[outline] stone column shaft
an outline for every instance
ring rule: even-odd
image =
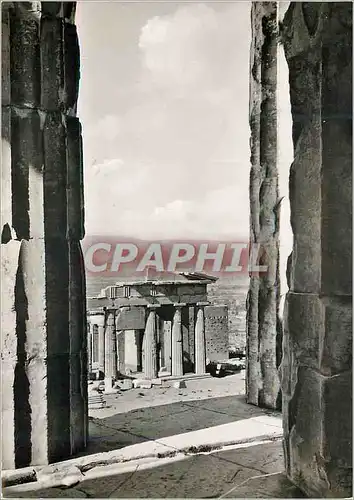
[[[88,356],[88,374],[90,375],[92,371],[92,367],[93,347],[93,326],[89,321],[88,323],[87,329],[88,335],[87,333],[88,340],[87,338]]]
[[[125,374],[125,340],[126,334],[125,330],[119,330],[121,331],[117,331],[116,342],[117,349],[118,365],[118,369],[121,374]]]
[[[105,370],[105,332],[104,321],[103,319],[103,324],[99,324],[97,325],[98,329],[98,360],[99,372],[104,374]]]
[[[5,434],[14,436],[15,446],[11,446],[6,439],[2,440],[4,462],[3,467],[39,465],[67,458],[85,446],[87,437],[87,345],[84,268],[80,244],[83,234],[83,199],[81,126],[76,114],[79,74],[79,49],[74,19],[75,3],[47,2],[17,2],[2,4],[2,163],[1,181],[2,219],[1,226],[3,250],[1,272],[3,282],[11,278],[9,300],[14,295],[14,315],[11,320],[5,308],[2,312],[2,331],[6,334],[3,364],[6,368],[6,377],[2,377],[2,398],[7,417],[13,410],[13,419]],[[13,259],[8,258],[8,251],[17,261],[16,273],[12,267]],[[4,386],[13,379],[12,392]],[[10,336],[16,346],[8,344],[6,336]]]
[[[172,340],[171,335],[172,331],[172,325],[171,321],[169,321],[165,320],[163,325],[164,345],[164,359],[165,367],[168,373],[171,373],[172,367],[171,361],[172,351],[171,352],[172,344]]]
[[[279,330],[278,312],[279,304],[279,204],[277,160],[277,55],[278,33],[277,2],[253,2],[251,9],[252,37],[250,83],[251,170],[250,175],[250,239],[251,249],[256,253],[257,244],[259,251],[259,264],[267,269],[258,274],[251,269],[250,282],[247,304],[247,347],[246,396],[249,403],[274,409],[279,406],[280,399],[277,357]]]
[[[143,358],[144,364],[143,368],[144,374],[146,378],[156,378],[158,375],[157,352],[157,336],[156,313],[156,309],[148,309],[148,315],[144,334],[143,347],[144,356]]]
[[[197,306],[196,320],[195,325],[195,374],[204,374],[206,371],[206,359],[205,336],[205,330],[204,307],[202,306]]]
[[[105,389],[112,388],[112,381],[116,378],[117,372],[116,340],[115,323],[115,319],[114,312],[109,311],[106,317],[105,340]]]
[[[310,498],[344,498],[352,495],[352,218],[352,3],[337,2],[309,3],[292,2],[283,20],[282,41],[288,65],[293,127],[294,161],[290,168],[289,191],[293,237],[293,250],[288,262],[287,276],[289,289],[285,302],[283,352],[281,367],[285,464],[288,477]]]
[[[182,304],[175,304],[175,311],[172,324],[172,376],[183,376],[183,352],[182,331]]]

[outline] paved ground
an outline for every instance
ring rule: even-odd
[[[87,478],[75,486],[68,488],[50,487],[29,491],[9,491],[5,497],[26,498],[216,498],[222,497],[239,498],[249,497],[296,498],[301,496],[283,475],[283,454],[280,440],[236,449],[227,448],[209,453],[188,455],[181,453],[163,458],[152,458],[128,463],[118,471],[115,465],[101,466],[102,478],[95,468],[85,474]],[[151,447],[151,439],[163,446],[163,438],[171,437],[180,443],[183,433],[191,432],[192,438],[205,429],[209,440],[213,437],[220,437],[215,425],[223,429],[246,422],[246,434],[253,422],[273,421],[269,416],[280,417],[279,413],[265,411],[246,403],[244,395],[244,372],[220,379],[211,378],[187,381],[187,388],[160,387],[132,390],[116,395],[105,396],[109,407],[101,410],[90,411],[90,444],[83,455],[119,450],[128,452],[129,446],[144,442]],[[229,430],[230,438],[234,438],[234,431]]]
[[[221,498],[301,498],[304,496],[283,476],[283,458],[281,441],[239,449],[217,452],[209,454],[192,456],[185,459],[176,461],[172,459],[163,465],[142,470],[137,469],[128,473],[101,477],[85,481],[74,487],[65,489],[57,488],[49,488],[44,490],[30,491],[22,494],[18,492],[10,496],[20,498],[57,498],[61,497],[72,498]]]
[[[111,395],[103,395],[107,403],[107,408],[99,410],[89,410],[90,415],[96,418],[105,418],[120,413],[125,413],[137,409],[154,406],[164,405],[182,401],[190,401],[207,399],[235,395],[241,395],[245,394],[245,369],[236,374],[221,378],[215,378],[210,376],[203,378],[197,378],[186,380],[186,389],[175,389],[172,382],[166,382],[161,386],[155,386],[151,389],[134,389]],[[92,384],[89,388],[89,392],[92,391]]]
[[[271,415],[279,415],[278,413],[265,411],[246,403],[243,394],[244,388],[243,373],[219,379],[213,378],[187,381],[187,389],[175,389],[171,387],[155,387],[151,389],[143,390],[139,389],[127,391],[117,396],[110,395],[105,397],[110,408],[92,411],[89,424],[90,441],[88,447],[82,455],[108,451],[149,440],[154,440],[164,437],[201,429],[266,414]]]

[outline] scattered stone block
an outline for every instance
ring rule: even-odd
[[[173,387],[177,389],[182,389],[187,387],[186,382],[184,380],[181,380],[174,382]]]
[[[154,379],[152,379],[152,385],[162,385],[162,379],[158,378]]]
[[[150,389],[152,386],[152,384],[151,380],[141,379],[135,379],[133,382],[133,387],[135,388]]]

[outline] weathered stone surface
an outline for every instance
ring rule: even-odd
[[[320,115],[305,126],[300,135],[293,165],[290,170],[289,190],[290,204],[292,212],[291,223],[294,236],[294,242],[292,256],[292,269],[290,286],[294,291],[315,293],[320,290],[321,268],[320,250],[321,246],[321,191],[320,146],[321,142],[320,129]],[[299,109],[299,114],[303,115],[304,111]],[[303,256],[305,253],[307,257],[304,262]],[[299,71],[306,71],[303,67]]]
[[[65,107],[70,115],[76,114],[76,105],[78,97],[80,73],[80,55],[78,39],[76,26],[74,24],[64,23],[64,65],[65,77],[63,97]],[[69,15],[69,12],[65,13]]]
[[[286,327],[289,333],[289,340],[292,352],[297,362],[316,369],[320,369],[324,331],[324,320],[325,314],[324,307],[318,295],[289,292],[287,295],[287,310]]]
[[[10,17],[8,8],[5,7],[3,2],[2,4],[2,19],[1,32],[2,64],[1,76],[2,80],[2,86],[1,95],[2,105],[9,105],[11,100],[10,65]]]
[[[45,229],[46,237],[58,237],[60,234],[66,237],[67,221],[67,175],[66,152],[66,132],[62,120],[62,115],[59,113],[51,113],[46,115],[43,131],[44,151],[44,191],[45,213]]]
[[[14,320],[11,348],[4,346],[3,353],[6,377],[2,377],[2,392],[10,440],[3,440],[7,451],[4,455],[9,466],[23,467],[31,463],[41,464],[67,457],[85,445],[87,432],[87,387],[86,320],[84,299],[85,291],[81,250],[78,242],[82,235],[83,201],[81,168],[76,183],[68,175],[68,163],[81,163],[75,157],[72,141],[67,151],[69,140],[63,95],[65,87],[63,21],[52,18],[63,13],[62,4],[47,3],[41,11],[41,2],[18,2],[2,4],[3,21],[2,42],[3,49],[2,150],[3,159],[2,180],[2,242],[7,249],[2,254],[2,282],[7,273],[7,259],[11,256],[16,262],[16,277],[14,283]],[[79,229],[69,243],[68,239],[67,213],[79,206]],[[78,130],[76,135],[77,149],[81,155],[80,125],[74,120]],[[7,313],[2,307],[2,322],[8,323]],[[8,297],[11,301],[13,296],[9,291]],[[11,237],[20,240],[12,243]]]
[[[13,11],[10,18],[10,44],[11,50],[10,54],[11,68],[11,102],[16,105],[27,107],[35,107],[39,105],[40,99],[40,40],[39,36],[40,28],[40,14],[36,11],[24,10],[20,4],[15,1]]]
[[[325,309],[325,332],[322,355],[321,371],[329,375],[335,375],[341,372],[348,371],[352,368],[352,302],[351,298],[333,298],[329,299],[325,298],[322,302]]]
[[[277,369],[277,345],[281,344],[277,338],[278,331],[279,287],[278,267],[279,263],[279,244],[278,240],[279,226],[279,204],[277,162],[277,106],[276,102],[277,68],[277,4],[273,2],[254,2],[251,7],[252,35],[250,82],[250,112],[249,116],[251,132],[250,212],[250,243],[260,245],[259,266],[266,266],[267,271],[260,273],[251,273],[249,293],[247,303],[247,361],[246,390],[248,403],[276,408],[279,400],[279,383]]]
[[[74,117],[66,117],[67,149],[67,190],[68,216],[68,236],[77,240],[84,238],[83,215],[83,165],[81,133],[81,126],[79,120]]]
[[[64,23],[62,19],[50,18],[44,17],[41,21],[40,43],[41,67],[41,108],[51,111],[60,110],[63,98],[64,76],[64,68],[63,35]]]
[[[289,66],[291,99],[293,120],[294,162],[291,169],[290,183],[291,217],[294,239],[291,267],[288,273],[291,290],[286,297],[285,323],[281,372],[283,397],[284,446],[287,476],[309,497],[346,497],[352,495],[352,233],[352,217],[351,168],[352,160],[351,115],[347,111],[352,108],[352,40],[351,23],[344,20],[352,18],[352,5],[339,3],[305,4],[293,2],[286,15],[282,32],[286,56]]]
[[[2,429],[2,467],[6,469],[15,468],[15,404],[14,400],[15,368],[17,361],[17,340],[16,336],[17,324],[17,320],[15,306],[15,298],[16,276],[18,268],[18,261],[20,249],[20,242],[16,241],[10,241],[5,245],[1,245],[1,281],[2,296],[1,303],[1,404],[2,419],[1,423]]]
[[[17,108],[12,108],[11,117],[11,150],[12,172],[12,202],[13,226],[19,239],[27,239],[34,236],[42,237],[44,225],[43,216],[43,157],[41,123],[41,119],[38,111],[29,109],[25,110]]]
[[[227,306],[210,306],[212,305],[203,307],[204,324],[203,333],[199,331],[200,338],[199,336],[198,348],[201,348],[201,352],[197,353],[197,342],[195,347],[196,355],[196,360],[200,356],[198,363],[201,369],[203,363],[202,359],[204,359],[204,374],[205,370],[205,358],[207,358],[211,361],[215,361],[228,358],[229,350],[228,310]],[[198,321],[198,313],[200,316],[200,308],[203,306],[196,306],[196,328]],[[202,337],[205,337],[205,351],[203,354]],[[199,316],[199,322],[198,329],[201,325],[201,319]],[[197,341],[197,328],[195,340]]]

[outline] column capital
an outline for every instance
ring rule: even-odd
[[[149,304],[145,307],[147,307],[147,309],[153,310],[161,307],[161,304]]]
[[[173,306],[177,308],[178,307],[183,307],[187,306],[187,303],[174,303]]]
[[[202,302],[198,302],[197,301],[196,306],[200,307],[207,306],[211,304],[209,301],[206,301]]]

